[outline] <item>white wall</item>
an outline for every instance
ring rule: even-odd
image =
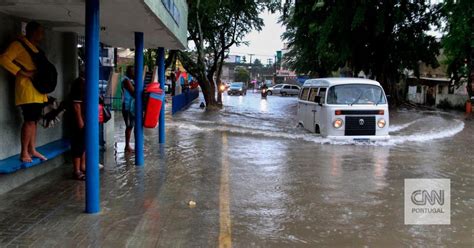
[[[420,86],[421,88],[421,93],[417,93],[416,90],[417,86],[409,86],[409,91],[407,95],[408,100],[415,103],[421,104],[425,104],[426,100],[425,93],[426,95],[427,88],[424,86]]]
[[[439,85],[436,87],[442,87],[442,91],[443,92],[439,93],[439,88],[437,88],[436,103],[437,105],[441,101],[445,99],[446,99],[450,102],[452,106],[463,105],[464,105],[466,101],[468,98],[468,94],[466,88],[466,84],[462,84],[459,88],[455,88],[453,94],[448,94],[449,90],[447,86],[443,86]]]
[[[70,84],[77,75],[77,58],[76,35],[69,33],[61,33],[49,31],[46,25],[46,38],[41,47],[45,52],[52,63],[54,63],[59,75],[57,88],[51,95],[62,101],[69,91]],[[4,69],[0,67],[0,159],[1,159],[20,153],[20,129],[22,121],[21,111],[14,104],[14,77]],[[3,53],[8,46],[10,42],[15,40],[17,35],[21,34],[21,20],[0,13],[0,53]],[[38,128],[37,145],[42,145],[60,139],[64,136],[64,126],[60,125],[54,128],[48,129]]]

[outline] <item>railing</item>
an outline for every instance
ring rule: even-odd
[[[122,109],[122,97],[116,97],[108,96],[104,96],[104,103],[105,107],[109,108],[110,111],[121,111]]]
[[[192,89],[187,92],[177,95],[172,98],[172,114],[174,114],[179,111],[186,107],[196,99],[199,95],[199,90],[197,89]]]

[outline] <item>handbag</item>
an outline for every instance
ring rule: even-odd
[[[108,122],[111,118],[111,113],[109,109],[103,105],[104,104],[99,103],[99,123],[103,124],[104,123]]]
[[[109,108],[105,106],[103,106],[103,123],[107,123],[112,117],[111,112]]]

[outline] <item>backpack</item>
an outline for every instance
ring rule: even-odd
[[[132,85],[135,86],[133,80],[127,77],[123,79],[121,84],[122,92],[126,91],[131,96],[130,100],[129,98],[127,103],[125,97],[125,96],[123,93],[122,95],[124,103],[125,110],[129,111],[132,116],[135,116],[135,99],[133,94],[126,89],[127,88],[123,86],[123,81],[127,79],[131,81]],[[127,107],[125,107],[126,105]],[[128,109],[126,108],[128,107]]]
[[[56,89],[57,81],[58,74],[56,69],[54,65],[48,60],[43,51],[38,48],[38,52],[36,53],[26,44],[22,40],[18,40],[29,54],[32,59],[33,63],[35,64],[36,70],[32,79],[33,86],[35,87],[37,91],[43,94],[47,94],[52,92]]]

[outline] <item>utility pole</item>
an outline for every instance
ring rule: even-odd
[[[250,71],[249,69],[250,73],[250,84],[253,80],[252,79],[252,56],[256,55],[254,54],[249,54],[250,58],[250,62],[249,60],[250,64],[250,69],[249,67]]]

